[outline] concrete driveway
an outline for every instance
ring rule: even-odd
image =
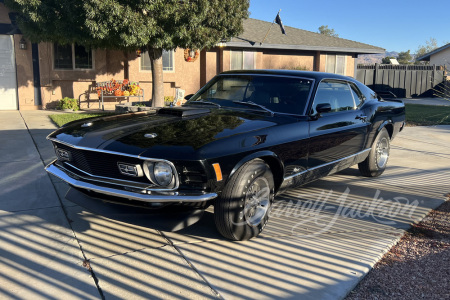
[[[207,299],[215,298],[236,299],[339,299],[345,297],[390,247],[396,243],[411,223],[421,220],[429,210],[441,204],[450,190],[448,179],[450,175],[450,126],[424,127],[408,127],[394,140],[387,170],[380,178],[371,179],[360,177],[357,168],[352,168],[277,197],[271,220],[260,238],[244,242],[231,242],[223,239],[215,230],[211,208],[197,224],[177,232],[165,232],[131,221],[125,222],[96,215],[65,199],[67,185],[45,173],[43,167],[55,157],[51,145],[44,137],[56,127],[48,120],[46,111],[0,112],[0,298],[56,299],[112,299],[116,298],[137,299],[174,298]]]

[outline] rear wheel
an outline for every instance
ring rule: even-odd
[[[390,138],[387,131],[384,127],[375,139],[368,157],[362,162],[358,164],[359,169],[362,175],[368,177],[376,177],[382,174],[386,167],[389,158],[390,148]]]
[[[257,159],[249,162],[241,167],[227,184],[220,198],[215,201],[214,214],[216,226],[219,232],[225,237],[232,240],[247,240],[257,236],[264,228],[269,218],[269,214],[274,195],[274,182],[272,173],[269,166],[263,160]]]

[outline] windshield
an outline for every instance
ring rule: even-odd
[[[219,104],[220,106],[235,107],[250,109],[263,110],[280,113],[297,114],[304,114],[305,107],[313,84],[313,80],[304,78],[260,75],[221,75],[216,77],[206,86],[190,99],[187,104]]]

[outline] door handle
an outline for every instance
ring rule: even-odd
[[[356,116],[355,119],[357,119],[361,120],[365,122],[367,118],[367,116],[363,115],[358,115],[360,116]]]

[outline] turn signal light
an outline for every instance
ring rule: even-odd
[[[213,166],[216,176],[216,180],[218,181],[222,181],[223,179],[222,173],[221,170],[219,163],[215,163],[211,165]]]

